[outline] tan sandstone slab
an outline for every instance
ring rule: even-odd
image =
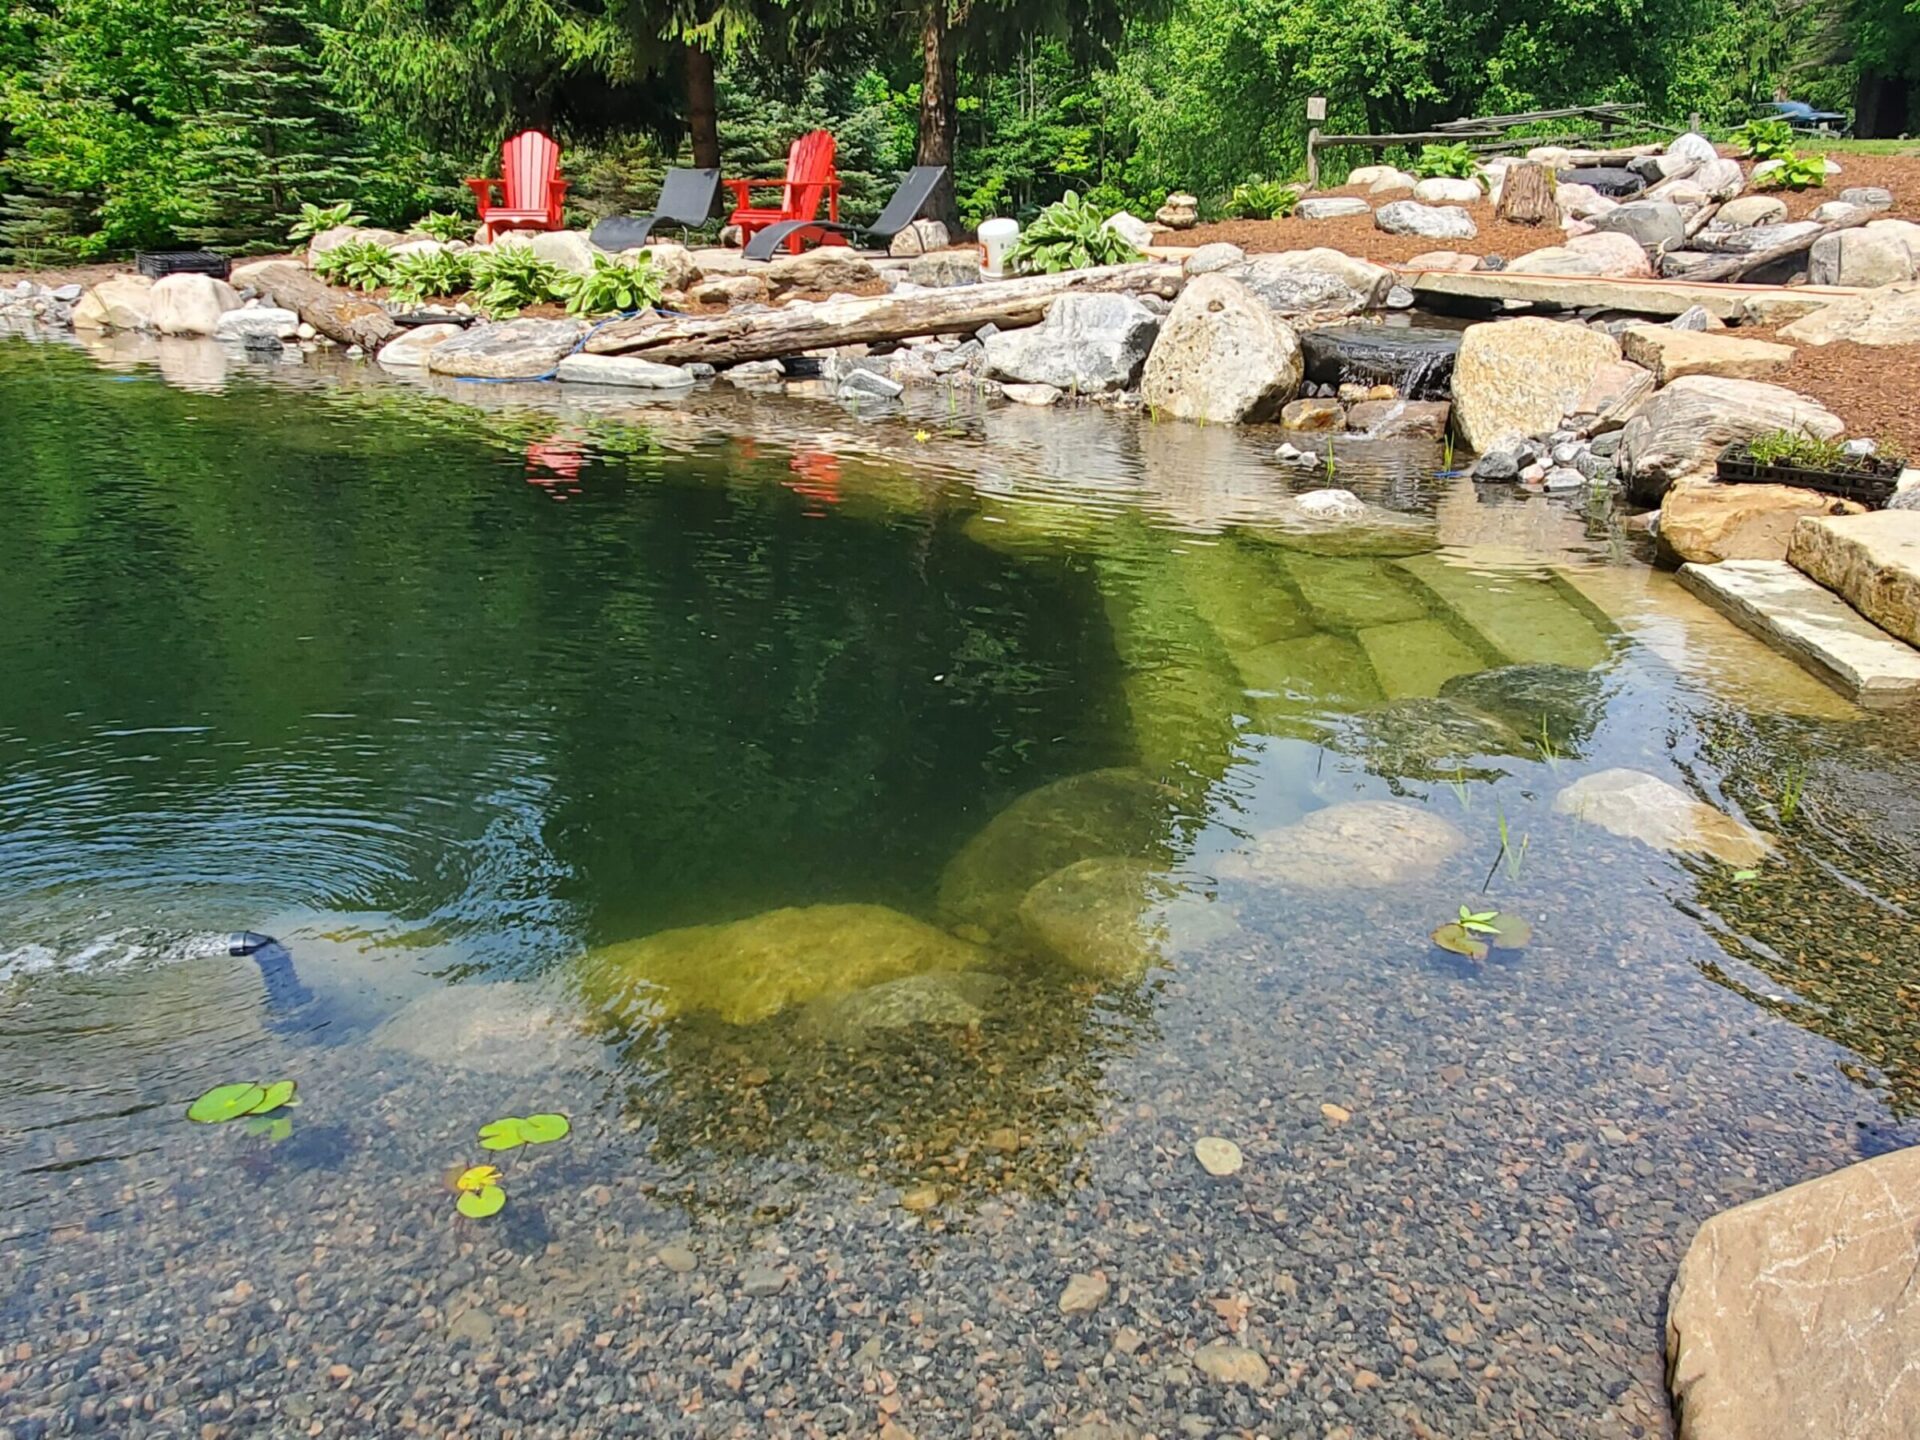
[[[1804,519],[1794,529],[1786,558],[1790,564],[1843,598],[1872,623],[1911,645],[1920,645],[1920,513],[1903,510],[1885,510],[1861,515]]]
[[[1783,561],[1750,560],[1710,565],[1685,564],[1679,572],[1679,583],[1707,603],[1862,704],[1877,707],[1909,703],[1920,696],[1920,652],[1868,622],[1849,605]]]
[[[1678,1410],[1680,1440],[1909,1440],[1920,1435],[1920,1156],[1918,1147],[1863,1162],[1714,1216],[1699,1229],[1681,1264],[1670,1295],[1667,1337],[1669,1384]]]
[[[1727,560],[1784,560],[1797,522],[1803,517],[1860,514],[1864,508],[1857,503],[1799,487],[1769,484],[1728,484],[1688,479],[1672,486],[1662,500],[1659,530],[1660,543],[1682,562],[1712,564]]]
[[[1795,353],[1792,347],[1713,332],[1677,330],[1662,326],[1642,325],[1628,328],[1621,341],[1625,358],[1651,370],[1661,386],[1685,375],[1708,375],[1726,378],[1764,380],[1789,366]]]

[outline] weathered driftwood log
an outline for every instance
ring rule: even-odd
[[[1808,250],[1824,236],[1855,227],[1883,217],[1879,212],[1864,210],[1854,216],[1827,224],[1814,231],[1761,250],[1688,271],[1682,278],[1689,282],[1708,281],[1735,281],[1768,264]]]
[[[295,312],[321,334],[344,345],[360,345],[371,353],[400,329],[385,310],[369,299],[326,285],[296,261],[276,261],[249,267],[244,280],[278,306]]]
[[[1558,224],[1559,213],[1554,190],[1554,174],[1545,164],[1529,161],[1509,166],[1501,183],[1501,194],[1495,218],[1517,224],[1538,225],[1549,221]]]
[[[810,350],[973,330],[990,323],[1007,330],[1039,323],[1053,300],[1066,293],[1148,292],[1172,299],[1184,284],[1181,266],[1165,263],[1138,263],[895,295],[800,304],[743,314],[662,319],[642,317],[609,325],[590,337],[585,348],[590,353],[635,355],[664,363],[704,362],[720,366],[795,355]]]
[[[1707,227],[1720,210],[1725,201],[1714,201],[1702,206],[1684,225],[1684,237],[1690,240]]]

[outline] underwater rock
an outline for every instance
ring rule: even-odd
[[[1501,720],[1531,742],[1544,732],[1555,747],[1576,752],[1589,741],[1603,713],[1605,684],[1599,672],[1550,663],[1503,666],[1453,678],[1440,687],[1440,696]]]
[[[801,1014],[798,1027],[802,1034],[843,1044],[860,1045],[884,1034],[922,1025],[961,1028],[979,1023],[1007,981],[985,972],[920,974],[812,1002]]]
[[[828,996],[842,995],[907,976],[982,969],[991,957],[981,948],[890,908],[860,903],[782,908],[734,922],[682,928],[595,950],[578,961],[577,980],[582,997],[596,1010],[625,1025],[702,1011],[737,1025],[753,1024],[791,1007]]]
[[[1259,883],[1317,890],[1376,888],[1428,878],[1448,859],[1466,846],[1466,836],[1444,817],[1398,801],[1357,801],[1334,805],[1311,813],[1295,823],[1258,834],[1248,846],[1223,858],[1216,867],[1220,876]]]
[[[1443,699],[1407,698],[1376,706],[1346,718],[1339,727],[1336,748],[1362,757],[1371,771],[1380,775],[1434,780],[1451,775],[1461,762],[1481,756],[1521,754],[1525,748],[1524,740],[1506,724]]]
[[[1774,847],[1770,838],[1666,781],[1644,772],[1619,767],[1584,776],[1556,794],[1552,807],[1555,813],[1570,815],[1613,833],[1673,853],[1706,855],[1729,865],[1753,865],[1771,853]]]
[[[1074,863],[1044,878],[1029,891],[1019,907],[1019,919],[1028,943],[1040,953],[1078,972],[1109,982],[1131,984],[1141,979],[1160,954],[1167,934],[1156,913],[1179,894],[1179,889],[1149,862],[1113,857],[1098,857]]]
[[[368,1040],[372,1046],[459,1069],[501,1075],[523,1076],[550,1073],[580,1055],[583,1047],[576,1027],[532,985],[511,982],[447,985],[415,997],[375,1028]]]
[[[1398,512],[1353,497],[1354,504],[1327,504],[1304,497],[1277,496],[1259,523],[1243,526],[1242,533],[1286,549],[1327,556],[1363,556],[1406,557],[1422,554],[1439,547],[1432,519]]]
[[[1170,837],[1180,798],[1175,791],[1137,770],[1117,768],[1074,775],[1041,787],[1014,800],[964,845],[942,874],[939,890],[939,914],[950,923],[979,925],[995,937],[1012,931],[1027,893],[1042,879],[1076,862],[1101,856],[1166,861],[1171,858]]]

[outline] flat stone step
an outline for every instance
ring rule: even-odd
[[[1359,630],[1356,636],[1388,700],[1437,696],[1446,680],[1490,668],[1489,662],[1461,639],[1440,619],[1418,618]]]
[[[1920,511],[1887,510],[1855,515],[1810,517],[1794,526],[1786,561],[1820,584],[1836,593],[1872,623],[1910,645],[1920,645]]]
[[[1868,622],[1844,601],[1784,561],[1727,561],[1714,565],[1685,564],[1678,573],[1680,584],[1743,628],[1765,640],[1866,707],[1891,707],[1920,700],[1920,652]]]
[[[1505,664],[1558,663],[1582,670],[1606,663],[1611,656],[1610,644],[1583,604],[1551,580],[1520,574],[1482,573],[1434,555],[1425,555],[1393,562],[1394,566],[1415,580]]]
[[[1836,300],[1861,292],[1852,287],[1794,287],[1659,280],[1533,275],[1508,271],[1414,272],[1401,267],[1401,277],[1418,298],[1453,297],[1492,300],[1517,299],[1567,308],[1599,307],[1649,315],[1676,316],[1699,304],[1724,321],[1741,318],[1750,300],[1786,296],[1805,302],[1821,299]]]

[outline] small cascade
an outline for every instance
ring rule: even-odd
[[[1302,331],[1300,336],[1308,381],[1328,385],[1347,383],[1392,385],[1404,399],[1446,399],[1462,334],[1461,330],[1425,326],[1349,325]]]

